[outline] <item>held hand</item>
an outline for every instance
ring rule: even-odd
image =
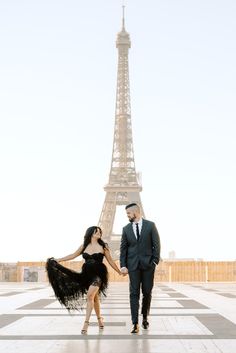
[[[119,269],[117,272],[119,275],[124,277],[126,274],[122,273],[121,269],[120,271]]]
[[[122,267],[121,269],[121,273],[124,275],[127,275],[128,273],[128,269],[126,267]]]

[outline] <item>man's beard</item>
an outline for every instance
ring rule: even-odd
[[[133,223],[135,219],[135,217],[133,217],[128,220],[132,223]]]

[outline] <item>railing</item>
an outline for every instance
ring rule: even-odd
[[[158,282],[236,282],[236,261],[209,262],[201,261],[161,261],[156,268],[155,275],[155,281]],[[39,281],[47,281],[44,262],[18,262],[16,268],[17,273],[16,278],[17,282],[30,281],[37,277]],[[106,263],[109,271],[109,280],[112,281],[124,282],[128,281],[128,276],[123,277],[119,275]],[[62,262],[62,265],[77,271],[80,271],[83,261],[73,261],[71,262]],[[117,264],[119,267],[119,263],[117,260]]]

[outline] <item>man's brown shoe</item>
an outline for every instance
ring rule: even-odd
[[[132,328],[131,334],[132,333],[138,333],[139,331],[139,325],[138,324],[134,324]]]

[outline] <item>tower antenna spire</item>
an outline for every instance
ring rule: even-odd
[[[124,2],[123,0],[122,11],[123,14],[122,19],[122,30],[126,29],[125,28],[125,7]]]

